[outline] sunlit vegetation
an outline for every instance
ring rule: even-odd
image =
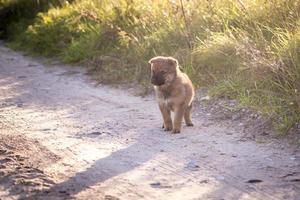
[[[94,74],[104,83],[137,82],[146,86],[148,82],[149,70],[147,66],[147,60],[156,55],[166,55],[176,57],[181,65],[183,70],[189,74],[197,87],[205,86],[209,87],[212,95],[238,99],[242,105],[250,106],[274,117],[279,130],[287,133],[300,119],[300,0],[150,0],[97,0],[53,1],[23,1],[1,0],[0,7],[11,9],[13,5],[18,8],[18,15],[6,25],[7,35],[11,47],[24,50],[43,55],[60,57],[64,62],[81,62],[93,69]],[[34,13],[34,17],[26,13]],[[27,2],[34,2],[34,6]]]

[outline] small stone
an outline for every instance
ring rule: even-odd
[[[266,136],[270,134],[264,131],[260,134],[263,136]]]
[[[296,157],[292,156],[291,155],[290,160],[296,160]]]
[[[200,101],[204,101],[207,100],[205,101],[210,100],[210,97],[209,96],[205,96],[205,97],[200,98]]]
[[[105,195],[104,200],[119,200],[119,198],[114,196],[109,195]]]
[[[154,188],[158,188],[162,185],[161,184],[160,182],[154,182],[156,183],[151,183],[150,186]]]
[[[290,182],[300,182],[300,178],[294,178],[296,179],[291,179]]]
[[[251,179],[245,182],[253,184],[263,182],[262,180],[258,179]]]
[[[187,165],[186,167],[191,170],[194,171],[198,170],[200,168],[198,164],[194,161],[190,161]]]
[[[52,129],[48,128],[44,128],[46,129],[41,129],[41,131],[50,131]]]
[[[204,182],[205,184],[210,182],[207,180],[203,180],[199,182],[203,184]]]
[[[101,135],[103,133],[96,131],[94,132],[89,133],[92,135]]]
[[[0,165],[0,169],[5,169],[7,167],[4,165]]]
[[[0,154],[4,154],[7,153],[7,150],[3,149],[0,149]]]
[[[17,106],[18,107],[22,107],[24,105],[22,103],[18,103]]]
[[[26,66],[30,67],[34,67],[38,65],[34,64],[29,64]]]

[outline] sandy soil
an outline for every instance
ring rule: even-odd
[[[300,153],[297,147],[272,139],[267,142],[258,142],[247,138],[243,132],[233,128],[230,123],[218,123],[205,117],[205,113],[194,111],[194,127],[183,127],[182,133],[174,135],[161,130],[161,117],[153,96],[143,98],[133,95],[133,90],[129,89],[124,90],[103,86],[96,87],[84,74],[83,69],[69,66],[43,64],[41,60],[31,58],[1,46],[0,53],[0,199],[104,199],[109,200],[128,199],[216,200],[277,199],[300,200]]]

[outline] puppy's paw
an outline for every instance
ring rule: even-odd
[[[173,127],[172,125],[164,125],[163,123],[162,128],[164,131],[170,131],[174,128]]]
[[[180,130],[175,128],[173,129],[172,130],[172,134],[176,134],[180,133]]]
[[[195,125],[191,122],[186,123],[187,126],[193,126]]]
[[[171,131],[172,129],[172,127],[164,127],[163,130],[166,131]]]

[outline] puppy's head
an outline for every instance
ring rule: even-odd
[[[176,77],[177,76],[178,62],[175,58],[170,57],[166,57],[158,56],[149,60],[149,64],[151,68],[151,82],[153,85],[160,86],[167,84],[170,84]]]

